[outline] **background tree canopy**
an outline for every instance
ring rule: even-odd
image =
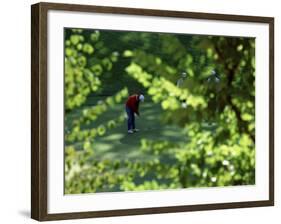
[[[188,35],[178,34],[69,29],[65,29],[65,178],[65,194],[75,193],[164,189],[195,187],[220,186],[246,185],[255,184],[255,38]],[[127,135],[124,104],[129,94],[143,92],[146,98],[144,103],[140,105],[141,116],[136,122],[141,131],[132,135]],[[180,75],[186,73],[186,78]]]

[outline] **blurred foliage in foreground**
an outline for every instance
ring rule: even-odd
[[[65,29],[65,174],[65,194],[111,191],[124,191],[217,186],[249,185],[255,183],[255,42],[253,38],[183,35],[136,32],[121,32],[73,29]],[[185,133],[186,141],[177,143],[166,140],[153,140],[141,137],[138,143],[140,152],[153,156],[148,160],[130,160],[126,158],[110,160],[96,158],[95,140],[99,136],[105,136],[111,130],[121,125],[126,133],[123,103],[129,94],[141,90],[156,105],[161,105],[162,111],[159,115],[165,125],[176,125]],[[103,123],[96,123],[97,119],[118,105],[122,105],[119,114],[115,114],[115,118],[107,120]],[[106,96],[90,105],[87,104],[87,100],[94,94]],[[177,85],[181,72],[188,74],[181,86]],[[73,111],[79,111],[79,116],[72,116]]]

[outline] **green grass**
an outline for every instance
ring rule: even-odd
[[[105,135],[96,137],[93,143],[94,159],[102,160],[106,159],[111,160],[125,160],[125,159],[142,161],[143,160],[151,159],[153,157],[147,153],[140,150],[140,141],[144,138],[148,140],[164,140],[177,143],[186,143],[186,137],[183,133],[181,128],[176,126],[164,124],[161,121],[161,117],[163,112],[161,106],[150,101],[146,101],[140,104],[140,117],[136,117],[136,128],[140,129],[139,132],[132,134],[127,134],[127,122],[126,120],[118,125],[114,128],[108,129]],[[119,104],[114,106],[114,108],[108,110],[100,116],[95,121],[90,124],[91,127],[96,127],[100,124],[104,124],[108,121],[115,118],[121,114],[126,115],[124,104]],[[66,120],[71,120],[71,118],[79,116],[81,109],[73,112],[74,113],[69,114]],[[75,144],[78,148],[82,146],[82,142],[76,142]]]
[[[141,142],[143,138],[154,143],[158,141],[166,141],[170,143],[175,143],[177,150],[185,150],[185,147],[179,147],[187,144],[189,140],[186,133],[186,130],[178,126],[171,124],[164,124],[162,121],[162,117],[164,112],[160,105],[153,103],[150,99],[146,99],[144,103],[141,103],[139,109],[140,113],[140,117],[135,116],[136,122],[136,128],[140,129],[139,132],[132,134],[127,134],[127,119],[120,123],[120,121],[114,128],[108,129],[107,127],[105,134],[101,136],[96,136],[92,141],[92,145],[93,155],[88,159],[92,162],[93,161],[100,162],[104,161],[117,162],[143,163],[144,167],[152,161],[159,160],[161,164],[170,165],[178,164],[177,161],[173,153],[168,148],[158,154],[150,150],[143,150],[141,147]],[[101,124],[105,125],[109,121],[117,118],[121,115],[127,117],[124,103],[121,103],[109,108],[95,120],[80,128],[85,129],[97,128]],[[104,98],[95,97],[90,100],[86,106],[74,110],[66,115],[66,126],[70,126],[73,121],[81,116],[83,109],[90,108],[97,104],[99,100],[104,100]],[[155,180],[157,174],[153,169],[145,174],[145,176],[136,175],[134,178],[134,184],[141,185],[146,181]],[[103,186],[102,188],[96,189],[97,192],[122,191],[119,184],[111,187]],[[74,144],[76,150],[82,150],[83,148],[84,141],[78,141],[70,144]],[[130,168],[126,167],[122,167],[118,169],[118,174],[129,174]],[[163,178],[156,181],[160,184],[169,184],[171,180]],[[203,127],[210,130],[214,128],[214,125],[211,125],[207,122],[205,122]]]

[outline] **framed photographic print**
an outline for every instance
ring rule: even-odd
[[[31,217],[39,221],[65,219],[132,215],[262,206],[273,206],[274,199],[274,19],[269,17],[246,16],[144,9],[46,3],[32,4],[32,67],[32,148],[32,208]]]

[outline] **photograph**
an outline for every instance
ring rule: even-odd
[[[255,185],[255,47],[256,41],[255,37],[238,36],[202,35],[187,33],[179,33],[94,29],[74,27],[64,27],[64,87],[64,194],[102,193],[107,192],[152,191],[174,190],[192,188],[221,187]]]

